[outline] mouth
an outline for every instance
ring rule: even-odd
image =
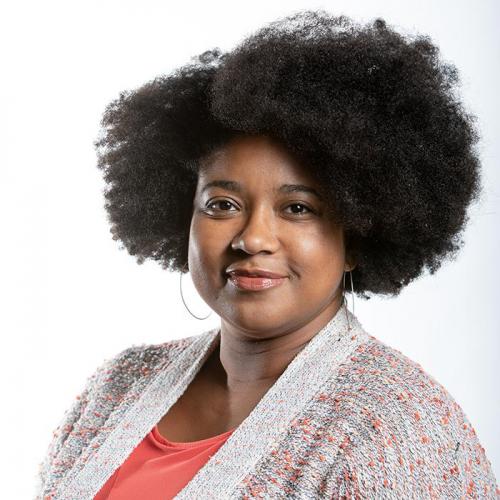
[[[224,273],[229,283],[235,288],[239,290],[254,291],[261,291],[276,287],[284,283],[287,277],[272,277],[259,275],[255,275],[245,272],[233,272],[229,273]]]

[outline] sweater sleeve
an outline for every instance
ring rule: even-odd
[[[178,351],[182,351],[188,343],[198,337],[194,336],[187,339],[176,339],[159,344],[143,344],[127,347],[111,358],[104,361],[87,379],[81,390],[66,411],[54,431],[43,460],[38,466],[38,473],[36,479],[36,500],[52,500],[63,480],[72,472],[74,464],[87,449],[91,441],[99,435],[102,427],[116,407],[127,400],[127,396],[139,382],[145,384],[174,359]],[[129,399],[133,400],[134,395]]]
[[[324,488],[335,498],[355,498],[414,499],[469,498],[500,499],[500,491],[489,460],[470,421],[461,407],[446,388],[427,372],[421,365],[376,339],[372,339],[360,348],[339,376],[337,382],[342,389],[339,406],[334,408],[334,427],[343,429],[342,444]]]
[[[490,462],[470,422],[457,402],[450,401],[446,405],[443,400],[438,411],[432,412],[421,407],[414,410],[412,415],[400,414],[401,419],[389,418],[385,412],[373,416],[370,427],[353,427],[347,446],[338,454],[324,487],[329,498],[419,499],[424,498],[432,499],[453,498],[500,499],[500,491]]]
[[[73,401],[65,411],[61,419],[56,427],[52,432],[51,439],[47,448],[42,462],[39,463],[36,478],[36,484],[35,488],[36,494],[35,500],[42,500],[42,495],[47,486],[47,480],[50,474],[51,469],[57,459],[58,455],[66,440],[86,409],[88,402],[92,400],[95,390],[100,386],[101,382],[102,376],[106,374],[112,364],[112,360],[106,359],[87,379],[82,390],[78,393]]]

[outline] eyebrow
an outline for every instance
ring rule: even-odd
[[[323,198],[316,189],[302,184],[283,184],[277,191],[282,193],[303,192],[315,195],[319,200],[323,200]],[[226,180],[214,180],[207,183],[202,189],[201,193],[210,188],[211,187],[220,187],[227,190],[236,192],[240,193],[242,190],[241,186],[238,182],[234,181]]]

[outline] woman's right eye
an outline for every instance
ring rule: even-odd
[[[215,200],[217,201],[213,201],[208,204],[207,203],[207,208],[211,208],[213,205],[222,204],[227,204],[224,206],[230,205],[234,206],[232,203],[227,200]],[[229,210],[221,209],[224,211],[228,211]]]

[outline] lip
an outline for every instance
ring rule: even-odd
[[[238,289],[242,290],[259,291],[265,290],[276,287],[282,284],[287,278],[283,277],[273,278],[261,276],[249,276],[238,274],[231,273],[227,274],[228,278],[228,282]]]
[[[234,273],[240,276],[244,275],[248,276],[265,278],[278,279],[287,277],[287,275],[282,274],[268,270],[263,268],[253,267],[243,267],[229,266],[226,270],[227,275]]]

